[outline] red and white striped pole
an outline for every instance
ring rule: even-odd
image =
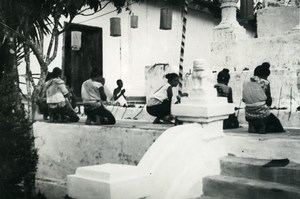
[[[185,42],[186,26],[187,18],[188,4],[188,0],[185,0],[182,13],[182,37],[181,44],[180,55],[179,72],[179,78],[178,93],[179,101],[180,101],[182,96],[183,74],[183,66],[184,56]]]

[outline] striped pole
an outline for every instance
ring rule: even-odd
[[[183,66],[184,56],[185,42],[186,26],[187,18],[188,4],[188,0],[185,0],[182,15],[182,37],[181,44],[180,55],[179,72],[179,78],[178,93],[179,103],[181,100],[182,95],[183,75]]]

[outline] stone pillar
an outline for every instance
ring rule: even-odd
[[[220,0],[221,4],[222,13],[222,19],[219,25],[215,27],[214,32],[214,39],[215,41],[219,41],[237,39],[241,39],[246,37],[246,30],[241,26],[239,24],[236,18],[237,4],[238,0]]]
[[[200,123],[207,126],[212,127],[212,129],[222,129],[222,121],[228,117],[228,115],[234,112],[234,105],[227,102],[227,98],[217,97],[217,93],[214,87],[214,82],[217,82],[212,79],[212,75],[208,71],[208,65],[206,61],[202,59],[194,61],[192,77],[194,86],[188,98],[182,98],[181,104],[176,104],[171,107],[171,112],[175,117],[176,115],[178,120],[184,123]]]

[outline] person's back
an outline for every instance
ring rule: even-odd
[[[233,103],[232,98],[232,91],[231,87],[230,87],[227,85],[220,83],[217,84],[213,87],[215,87],[217,91],[217,96],[220,97],[226,97],[228,99],[228,103]]]
[[[218,97],[226,97],[228,102],[229,103],[233,103],[232,92],[232,88],[229,86],[228,85],[230,78],[229,69],[225,68],[223,70],[218,73],[217,82],[219,82],[215,85],[213,86],[216,88]],[[237,117],[234,115],[236,114],[230,114],[228,118],[223,121],[223,129],[228,129],[237,128],[239,127],[239,123]]]
[[[51,105],[49,106],[55,108],[56,106],[61,107],[62,107],[65,105],[65,101],[66,101],[64,96],[68,94],[68,91],[65,85],[64,81],[59,78],[54,78],[46,82],[46,88],[47,104]]]
[[[279,132],[285,132],[279,120],[275,115],[271,113],[269,107],[272,103],[269,81],[267,79],[270,74],[270,69],[269,71],[270,64],[264,63],[256,67],[254,71],[254,76],[249,79],[249,80],[244,82],[243,87],[243,100],[246,104],[245,109],[245,120],[249,122],[249,127],[248,131],[251,133],[256,133]]]
[[[81,89],[81,93],[84,105],[84,111],[87,116],[87,118],[85,124],[90,125],[94,122],[94,124],[98,125],[103,124],[115,124],[116,122],[115,118],[114,117],[111,112],[107,110],[102,102],[102,101],[106,101],[107,97],[104,90],[105,78],[101,77],[97,68],[93,68],[91,72],[91,77],[83,83]]]
[[[63,120],[72,122],[76,122],[79,121],[79,118],[69,103],[68,99],[69,95],[69,92],[66,86],[64,81],[60,78],[61,73],[61,69],[57,68],[54,68],[52,73],[53,77],[53,78],[46,82],[46,90],[47,102],[49,109],[50,118],[50,122],[53,122],[57,120],[58,122],[62,122]],[[65,115],[68,118],[64,119]]]
[[[101,102],[101,98],[99,92],[99,88],[104,86],[99,82],[91,80],[93,79],[89,79],[82,83],[81,93],[83,102]]]
[[[243,87],[242,95],[243,99],[244,102],[249,105],[259,103],[264,104],[267,98],[267,97],[264,91],[258,83],[252,80],[249,80],[244,82]]]

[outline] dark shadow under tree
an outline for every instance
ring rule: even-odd
[[[34,181],[38,158],[37,151],[34,147],[34,139],[32,131],[32,125],[28,120],[23,106],[21,102],[21,98],[13,73],[9,74],[4,74],[0,86],[0,164],[0,199],[30,199],[34,198]]]

